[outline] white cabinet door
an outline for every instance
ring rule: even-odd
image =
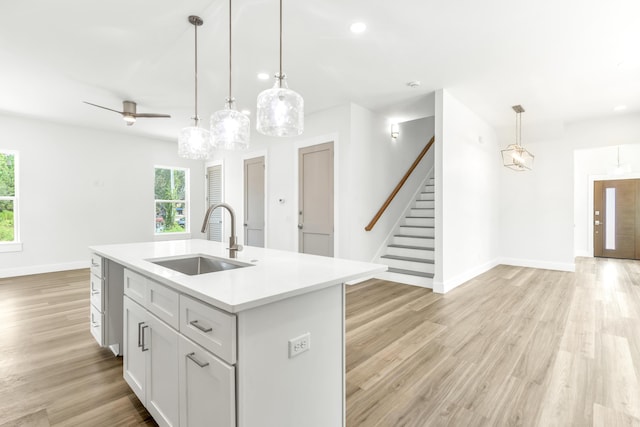
[[[180,360],[180,426],[185,427],[211,426],[222,427],[230,427],[235,426],[235,368],[229,365],[193,342],[187,338],[179,336]]]
[[[161,426],[179,426],[179,400],[178,333],[158,318],[148,312],[149,333],[144,336],[146,345],[150,348],[148,358],[147,375],[146,406],[156,422]]]
[[[148,330],[149,326],[146,321],[147,313],[145,309],[125,296],[123,305],[124,321],[124,335],[123,339],[124,343],[123,370],[125,380],[136,394],[140,401],[144,404],[146,400],[145,389],[146,391],[146,354],[148,351]]]

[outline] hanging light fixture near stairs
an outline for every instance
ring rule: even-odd
[[[507,146],[507,148],[501,151],[504,166],[515,171],[525,171],[532,170],[533,166],[534,156],[521,145],[522,141],[521,114],[526,110],[520,105],[516,105],[512,107],[516,114],[516,142]]]
[[[280,40],[279,73],[274,76],[276,80],[273,87],[260,93],[257,100],[257,120],[256,127],[259,132],[265,135],[272,136],[296,136],[302,134],[304,127],[304,102],[302,96],[288,88],[285,75],[282,70],[282,55],[283,33],[282,4],[282,0],[280,0]]]
[[[210,132],[206,129],[200,127],[199,124],[200,119],[198,115],[198,57],[197,30],[199,26],[203,25],[203,21],[200,17],[192,15],[188,17],[188,21],[194,26],[195,32],[195,114],[193,118],[194,122],[194,126],[185,127],[181,131],[178,141],[178,153],[180,157],[192,159],[208,159],[211,148],[211,139]]]
[[[229,86],[228,84],[229,93],[226,99],[225,108],[212,114],[210,124],[213,146],[217,148],[230,150],[237,149],[247,149],[249,145],[250,133],[250,120],[246,115],[236,110],[234,106],[235,100],[232,95],[232,2],[229,0]]]

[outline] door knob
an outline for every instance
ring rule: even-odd
[[[303,224],[298,224],[298,229],[303,229]]]

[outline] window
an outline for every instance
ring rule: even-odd
[[[189,192],[188,169],[156,166],[155,169],[155,234],[189,232],[188,217],[188,196]]]
[[[18,242],[18,195],[16,178],[17,162],[17,153],[13,152],[0,150],[0,245]]]

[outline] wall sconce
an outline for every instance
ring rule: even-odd
[[[392,124],[391,125],[391,137],[394,141],[395,140],[398,138],[399,134],[399,125],[398,123],[394,123]]]

